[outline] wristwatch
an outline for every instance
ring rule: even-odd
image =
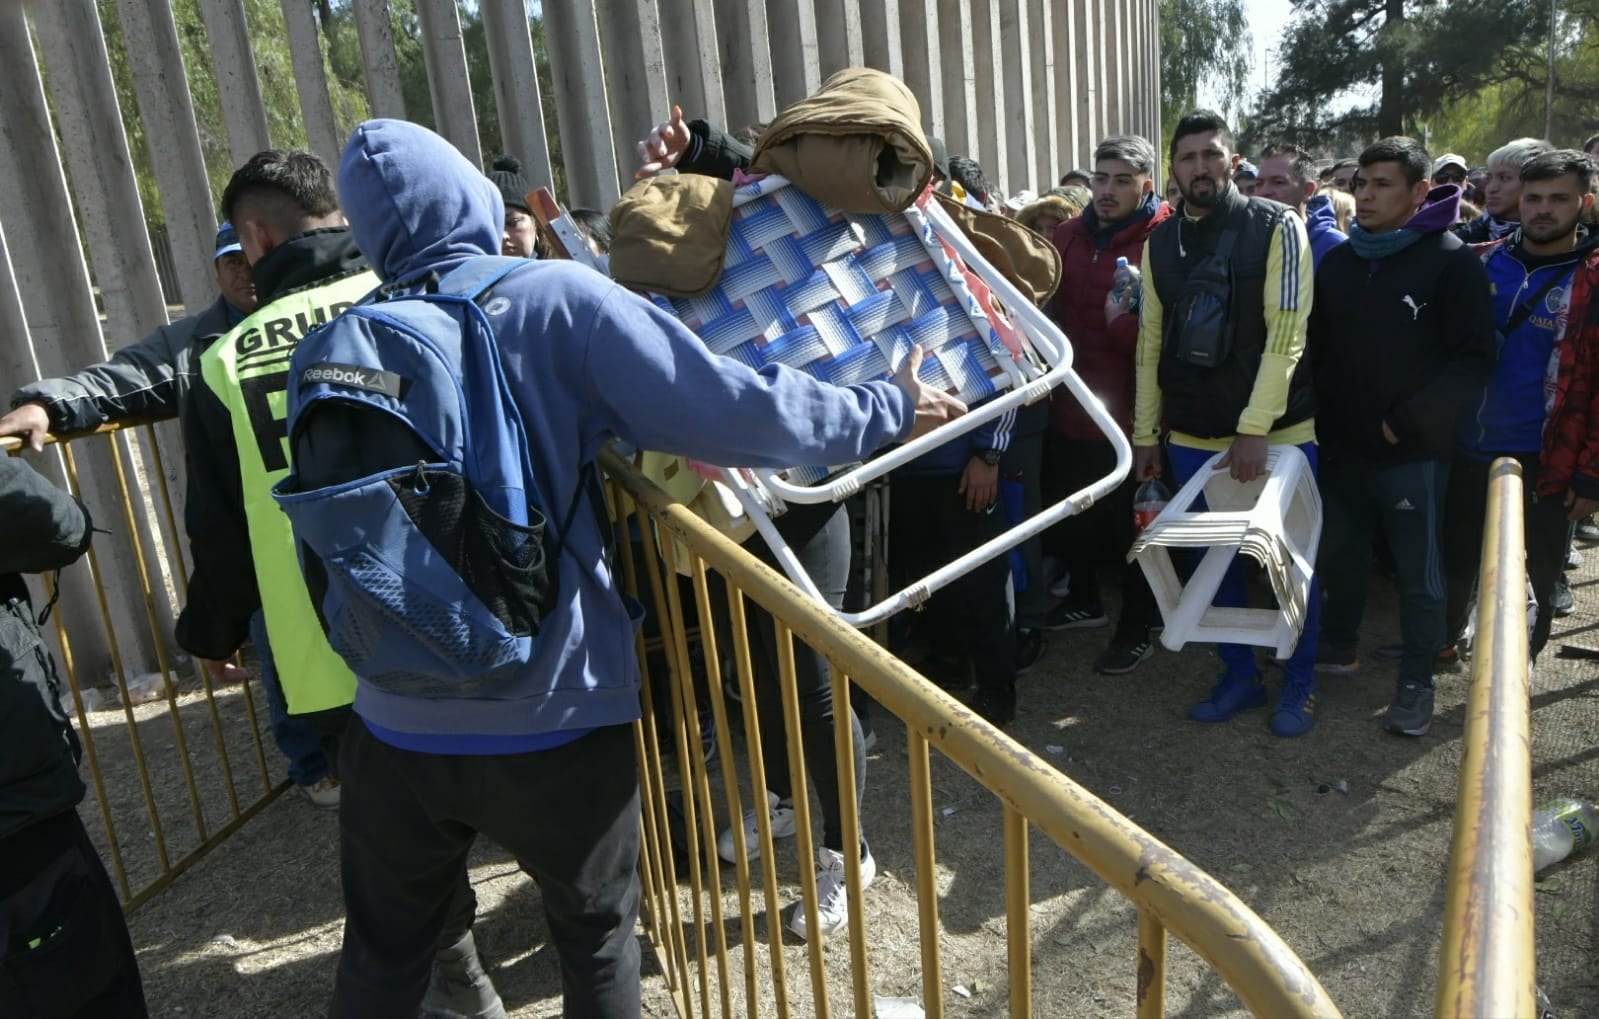
[[[1000,464],[1003,454],[1001,450],[990,448],[983,450],[977,454],[987,466],[997,466]]]

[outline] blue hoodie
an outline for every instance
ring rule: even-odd
[[[711,352],[680,322],[593,271],[569,262],[530,262],[497,285],[491,314],[506,374],[524,420],[535,468],[552,507],[570,506],[585,467],[613,438],[722,465],[770,467],[854,462],[908,433],[913,421],[912,399],[889,381],[838,388],[779,365],[757,372]],[[640,716],[633,622],[619,592],[601,526],[603,507],[580,506],[558,557],[562,600],[541,633],[536,659],[519,682],[495,700],[410,698],[359,685],[354,708],[380,738],[408,749],[445,753],[508,754],[555,745],[592,728],[631,722]],[[440,136],[407,121],[373,120],[360,126],[346,146],[339,168],[339,193],[356,242],[384,281],[403,284],[448,271],[469,257],[499,252],[504,207],[497,188]]]
[[[1313,257],[1313,269],[1318,268],[1324,255],[1333,248],[1347,240],[1347,235],[1338,229],[1336,214],[1327,195],[1317,194],[1310,199],[1306,207],[1306,218],[1307,234]]]

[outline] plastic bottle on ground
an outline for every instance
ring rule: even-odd
[[[1599,809],[1587,802],[1573,798],[1563,798],[1539,805],[1533,812],[1532,834],[1534,853],[1534,871],[1538,872],[1564,859],[1574,851],[1592,845],[1599,826]]]

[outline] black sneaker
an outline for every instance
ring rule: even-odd
[[[1575,600],[1568,581],[1563,572],[1557,579],[1551,600],[1551,609],[1555,617],[1565,617],[1570,615],[1574,612]]]
[[[1422,736],[1429,730],[1434,708],[1434,689],[1411,682],[1406,682],[1400,684],[1385,716],[1384,727],[1389,732],[1410,736]]]
[[[1140,664],[1154,654],[1154,645],[1152,639],[1147,637],[1133,642],[1115,641],[1097,658],[1093,666],[1094,672],[1104,675],[1123,675],[1131,672]]]
[[[1359,670],[1359,662],[1356,648],[1352,647],[1342,648],[1322,642],[1319,647],[1314,666],[1314,670],[1321,673],[1339,675],[1353,674]]]
[[[1015,657],[1015,673],[1021,675],[1029,671],[1038,661],[1047,642],[1041,629],[1030,627],[1017,627],[1015,631],[1016,650]]]
[[[1102,604],[1098,602],[1086,603],[1078,603],[1066,601],[1052,609],[1046,620],[1045,628],[1051,631],[1100,628],[1107,626],[1109,621]]]

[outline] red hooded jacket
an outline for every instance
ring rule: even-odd
[[[1173,213],[1169,205],[1159,202],[1153,216],[1138,215],[1114,234],[1105,248],[1096,247],[1096,221],[1089,212],[1060,224],[1053,239],[1062,259],[1061,282],[1046,310],[1065,333],[1073,348],[1075,369],[1128,435],[1131,431],[1135,378],[1135,351],[1138,333],[1138,314],[1127,314],[1107,326],[1104,309],[1106,297],[1111,290],[1118,257],[1126,257],[1132,266],[1139,266],[1146,237],[1157,225]],[[1052,398],[1050,429],[1071,439],[1093,440],[1103,437],[1079,403],[1062,388]]]
[[[1556,349],[1559,360],[1555,399],[1545,426],[1537,493],[1544,496],[1562,495],[1568,488],[1583,498],[1599,498],[1599,251],[1594,251],[1578,265],[1574,275],[1565,332]]]

